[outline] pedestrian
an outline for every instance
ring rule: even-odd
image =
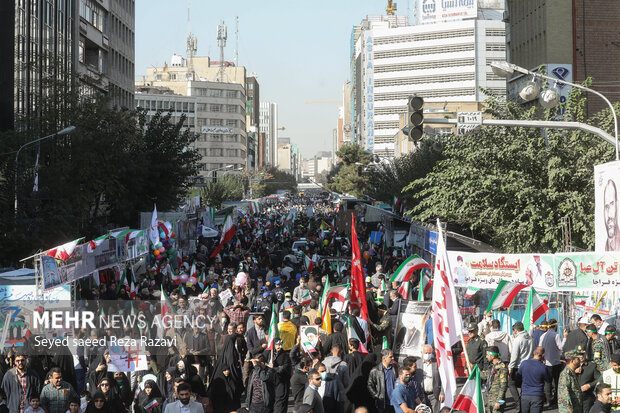
[[[532,359],[523,360],[518,370],[518,375],[521,379],[521,402],[520,411],[523,413],[542,413],[545,401],[545,396],[544,389],[545,383],[550,383],[552,378],[544,363],[544,348],[540,346],[534,350]]]
[[[467,326],[468,334],[469,338],[466,349],[469,361],[469,366],[471,370],[476,365],[482,373],[485,369],[485,357],[487,345],[486,341],[478,335],[478,327],[475,323],[471,322]]]
[[[321,374],[321,384],[318,391],[322,399],[323,410],[326,412],[343,413],[344,407],[344,393],[345,391],[342,382],[339,378],[337,373],[331,372],[328,371],[326,366],[324,363],[320,363],[316,366],[316,370]]]
[[[489,367],[484,371],[480,375],[481,380],[486,380],[487,404],[487,411],[492,412],[503,412],[505,407],[505,397],[508,381],[508,373],[506,365],[500,360],[501,356],[497,346],[490,346],[486,348],[486,357]]]
[[[597,331],[601,336],[605,336],[605,331],[608,325],[610,324],[605,321],[603,321],[599,314],[593,314],[590,318],[590,323],[594,324],[596,327]]]
[[[321,375],[318,370],[312,369],[308,374],[308,386],[305,390],[303,398],[303,404],[311,405],[313,413],[324,413],[322,399],[318,391],[322,381]]]
[[[360,345],[360,341],[354,338],[350,338],[348,341],[349,347],[349,353],[345,355],[344,360],[347,364],[349,371],[349,377],[352,377],[355,371],[359,365],[361,365],[365,357],[364,354],[359,351]]]
[[[508,334],[501,330],[501,324],[499,320],[493,319],[491,322],[491,331],[485,335],[484,339],[487,343],[487,346],[494,346],[498,347],[500,354],[500,360],[506,364],[508,364],[510,357],[510,338]]]
[[[612,410],[616,411],[620,411],[620,354],[615,353],[611,357],[611,368],[602,373],[602,382],[610,385],[612,394],[613,405]]]
[[[291,322],[291,312],[287,310],[282,313],[282,323],[279,323],[278,328],[280,333],[280,337],[283,341],[282,346],[285,351],[290,351],[295,344],[296,340],[297,340],[298,330],[294,323]]]
[[[78,397],[78,395],[70,384],[62,379],[62,373],[60,368],[56,367],[50,369],[50,382],[42,389],[40,397],[40,403],[47,413],[64,413],[68,410],[69,402],[72,398]]]
[[[596,401],[588,412],[591,413],[610,413],[612,408],[612,397],[611,386],[604,383],[600,383],[596,389],[596,395],[597,399]]]
[[[558,388],[559,376],[564,366],[560,357],[562,352],[563,345],[561,339],[557,333],[557,320],[553,319],[550,319],[547,324],[547,331],[540,337],[540,346],[544,347],[545,351],[545,361],[549,371],[553,379],[553,389],[550,384],[546,384],[545,390],[547,402],[549,406],[554,406],[557,404],[558,396]]]
[[[411,377],[408,369],[401,369],[398,377],[398,381],[392,392],[390,399],[391,399],[391,404],[395,413],[413,413],[415,408],[417,395],[411,393],[411,390],[409,384]]]
[[[35,371],[27,367],[27,357],[19,352],[14,359],[15,366],[6,372],[2,380],[2,389],[6,397],[6,403],[11,413],[23,413],[26,409],[30,402],[31,396],[39,394],[41,388],[39,377]]]
[[[188,383],[180,383],[177,389],[178,400],[173,403],[168,404],[165,409],[164,413],[204,413],[204,408],[200,403],[191,400],[191,385]]]
[[[434,413],[439,413],[440,405],[445,401],[445,397],[436,360],[435,360],[433,347],[427,344],[423,346],[422,355],[422,360],[418,362],[417,376],[421,378],[421,387],[423,395],[418,395],[423,399],[422,402],[431,408]]]
[[[619,353],[620,351],[620,342],[616,336],[616,328],[611,325],[606,327],[605,332],[605,338],[607,339],[609,346],[610,355],[615,353]]]
[[[565,353],[566,352],[576,349],[577,347],[581,347],[583,349],[587,349],[589,339],[586,333],[586,328],[590,323],[587,317],[581,317],[578,321],[578,328],[573,330],[569,332],[566,338],[563,349]]]
[[[275,379],[273,370],[266,365],[265,354],[261,354],[251,361],[253,365],[253,370],[249,380],[246,392],[246,402],[250,413],[267,413],[273,411],[275,391],[274,392]]]
[[[30,400],[30,404],[28,408],[23,412],[26,413],[47,413],[46,410],[41,407],[40,406],[40,397],[37,395],[33,395]]]
[[[398,365],[394,361],[394,356],[392,351],[384,348],[381,352],[381,362],[371,370],[368,379],[368,390],[371,396],[374,400],[378,413],[391,412],[393,408],[390,399],[391,395],[398,377]]]
[[[516,406],[516,412],[521,413],[521,405],[518,387],[521,387],[521,382],[520,377],[517,373],[520,366],[524,361],[531,358],[533,349],[532,340],[528,333],[525,330],[522,322],[514,322],[512,329],[513,334],[512,343],[512,347],[510,353],[510,359],[508,363],[508,370],[509,374],[508,387],[515,402]]]
[[[305,357],[298,363],[292,375],[291,380],[290,388],[293,401],[293,411],[297,413],[299,409],[303,402],[303,398],[306,386],[308,382],[308,373],[310,370],[311,359],[309,357]]]
[[[274,406],[273,411],[275,413],[286,413],[289,399],[292,370],[292,364],[288,352],[284,351],[281,338],[274,341],[274,350],[265,352],[265,358],[271,363],[270,367],[274,370],[275,380]]]
[[[567,364],[560,374],[558,385],[558,409],[559,413],[582,413],[583,409],[583,398],[582,391],[577,379],[576,372],[581,365],[581,358],[583,354],[575,350],[566,353],[565,356]]]
[[[576,349],[578,353],[583,354],[581,361],[581,366],[577,373],[577,378],[583,394],[583,411],[588,412],[596,400],[595,392],[595,388],[600,379],[601,375],[597,368],[596,364],[587,359],[585,350],[578,346]]]

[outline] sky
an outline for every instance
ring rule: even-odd
[[[280,137],[290,137],[293,143],[298,144],[303,158],[313,157],[318,151],[332,151],[332,130],[337,127],[339,104],[306,104],[307,101],[342,101],[342,86],[349,77],[349,46],[351,30],[367,15],[385,14],[387,0],[316,0],[304,1],[262,0],[258,1],[240,0],[213,1],[209,0],[192,0],[191,5],[191,29],[198,41],[197,56],[209,56],[214,60],[220,60],[216,37],[217,25],[223,20],[227,26],[228,38],[224,54],[227,61],[233,61],[235,48],[235,16],[239,17],[239,66],[246,66],[247,74],[256,73],[260,87],[260,100],[277,102],[279,107],[279,126],[286,129],[278,132]],[[174,53],[185,56],[187,32],[187,0],[136,0],[135,57],[135,78],[140,80],[150,66],[162,67]],[[401,0],[403,10],[399,9],[396,14],[406,14],[407,1]]]

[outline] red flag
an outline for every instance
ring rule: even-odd
[[[221,238],[220,243],[216,249],[214,250],[210,256],[212,258],[216,257],[219,253],[224,245],[232,239],[236,232],[235,226],[234,226],[231,215],[228,215],[225,220],[222,230],[222,234]]]
[[[368,312],[366,298],[366,288],[363,268],[360,260],[361,256],[355,224],[355,217],[352,212],[351,240],[352,248],[351,283],[350,304],[351,308],[359,308],[361,318],[368,321]]]

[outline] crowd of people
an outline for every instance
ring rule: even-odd
[[[97,284],[87,281],[77,284],[78,306],[93,302],[126,313],[133,311],[152,319],[162,309],[156,304],[168,300],[175,314],[199,315],[207,323],[163,331],[166,337],[173,338],[176,345],[145,349],[147,367],[131,371],[113,371],[110,352],[104,345],[78,348],[76,355],[60,347],[52,354],[39,351],[29,336],[24,347],[12,349],[0,364],[1,386],[0,413],[64,412],[206,413],[255,412],[335,413],[368,412],[374,413],[449,412],[437,364],[432,333],[432,317],[427,317],[419,354],[395,354],[393,335],[402,301],[418,295],[414,290],[403,298],[401,285],[388,281],[404,258],[389,248],[366,242],[371,231],[380,229],[361,224],[358,231],[366,289],[367,315],[357,307],[334,306],[327,324],[322,300],[325,285],[350,285],[351,241],[336,230],[337,206],[329,197],[291,197],[285,198],[254,211],[240,214],[235,220],[236,235],[216,256],[211,256],[220,239],[199,238],[196,253],[176,263],[163,259],[132,280],[138,287],[136,297],[115,277],[102,277]],[[485,411],[502,412],[508,408],[507,391],[512,396],[510,407],[519,413],[534,413],[556,408],[561,412],[596,413],[620,410],[620,347],[613,328],[596,315],[578,320],[577,328],[560,336],[556,319],[545,320],[530,334],[519,321],[510,326],[512,334],[505,333],[499,321],[485,312],[481,321],[472,318],[465,324],[468,334],[464,351],[470,369],[478,365],[483,382]],[[95,339],[136,334],[125,329],[75,329],[74,336]],[[194,265],[202,281],[190,284],[181,281]],[[304,326],[314,326],[315,342],[301,335]],[[420,274],[416,273],[410,284],[417,287]],[[452,352],[457,355],[464,350],[457,345]],[[154,337],[158,331],[140,332]]]

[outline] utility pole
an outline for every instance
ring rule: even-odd
[[[224,47],[226,46],[227,34],[227,28],[223,20],[219,26],[218,24],[217,31],[217,35],[218,45],[220,49],[220,66],[217,80],[220,82],[224,82]]]
[[[235,18],[235,56],[234,60],[235,66],[238,66],[239,43],[239,18],[237,15]]]
[[[191,0],[188,0],[187,7],[187,30],[188,32],[186,49],[187,59],[187,67],[186,80],[194,80],[194,69],[193,62],[195,54],[197,50],[197,38],[191,34],[191,20],[190,16],[191,4]]]

